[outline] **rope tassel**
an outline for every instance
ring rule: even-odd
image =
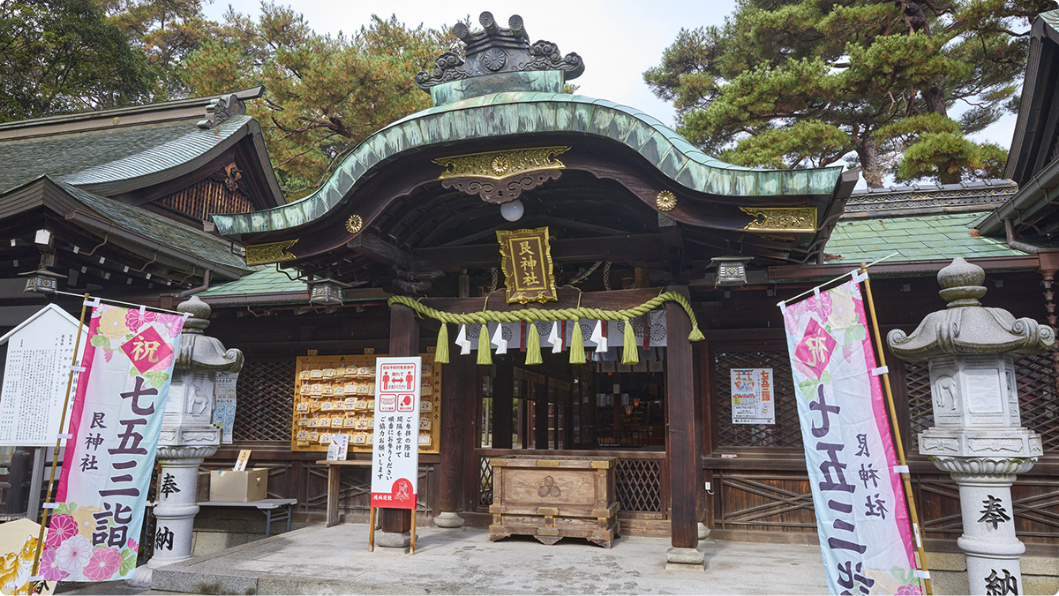
[[[487,325],[483,323],[479,332],[477,365],[491,365],[492,363],[490,339]]]
[[[526,365],[533,365],[542,364],[543,361],[541,355],[539,334],[534,324],[530,323],[527,327],[527,334]]]
[[[439,330],[434,361],[441,364],[448,364],[449,360],[448,333],[446,324],[443,322]]]
[[[637,364],[639,361],[638,349],[636,342],[635,334],[630,320],[624,321],[624,347],[623,351],[622,364],[627,365]]]
[[[570,357],[569,362],[572,364],[586,364],[586,359],[582,331],[578,321],[572,321],[573,327],[570,345]]]

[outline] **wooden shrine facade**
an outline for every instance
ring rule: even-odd
[[[894,250],[900,255],[872,269],[883,328],[913,329],[925,314],[939,307],[932,276],[954,256],[967,256],[986,269],[992,287],[985,303],[1039,319],[1052,309],[1050,294],[1034,301],[1055,257],[1023,251],[971,231],[975,218],[1011,197],[1008,181],[979,188],[945,188],[850,196],[855,178],[832,169],[768,172],[730,166],[702,154],[648,115],[604,101],[562,94],[562,82],[585,67],[575,55],[553,56],[528,72],[492,71],[480,59],[492,35],[518,46],[525,32],[500,28],[490,19],[467,53],[435,71],[422,75],[436,106],[392,124],[358,146],[318,192],[300,201],[270,210],[212,217],[221,233],[247,245],[247,262],[271,267],[246,278],[268,280],[255,292],[242,282],[202,293],[215,309],[214,333],[247,354],[233,447],[222,449],[209,465],[224,466],[243,448],[254,448],[255,464],[270,467],[274,496],[299,498],[299,516],[323,520],[328,475],[313,455],[289,451],[295,358],[308,354],[423,353],[436,348],[440,324],[401,305],[386,305],[392,294],[450,313],[509,312],[528,307],[506,303],[497,232],[548,227],[559,299],[536,308],[628,308],[670,289],[687,296],[706,341],[688,342],[691,322],[681,308],[665,305],[668,339],[660,372],[628,373],[646,405],[616,401],[625,391],[600,391],[614,380],[601,363],[569,364],[566,351],[529,366],[520,348],[483,365],[450,343],[442,381],[440,454],[421,454],[420,513],[427,518],[454,511],[471,524],[487,525],[493,496],[490,458],[520,453],[619,455],[616,481],[625,532],[671,536],[674,546],[695,546],[699,521],[721,538],[814,542],[816,530],[777,302]],[[952,548],[960,523],[954,485],[914,452],[914,434],[932,423],[924,371],[889,358],[925,534],[934,548]],[[1047,442],[1045,459],[1015,489],[1022,540],[1043,549],[1059,538],[1057,447]],[[732,424],[729,370],[733,368],[772,368],[779,401],[775,425]],[[1043,434],[1056,432],[1056,368],[1038,358],[1022,363],[1025,423]],[[347,519],[367,519],[367,479],[350,475],[342,483],[341,508]],[[717,262],[744,267],[747,278],[726,286]]]

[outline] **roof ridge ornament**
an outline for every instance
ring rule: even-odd
[[[198,128],[205,130],[209,129],[220,124],[232,116],[241,115],[246,115],[246,106],[235,93],[225,95],[219,98],[212,100],[207,104],[205,112],[205,119],[201,120],[197,123]]]
[[[521,15],[512,15],[509,19],[507,28],[499,27],[491,13],[487,11],[480,14],[479,22],[484,29],[471,31],[465,23],[457,23],[453,28],[453,32],[465,45],[465,58],[452,51],[446,51],[436,58],[431,72],[422,71],[415,76],[415,83],[422,90],[429,91],[431,87],[453,81],[499,73],[555,70],[563,72],[565,81],[576,78],[584,72],[584,64],[579,54],[573,53],[562,56],[556,44],[548,41],[540,40],[531,45]]]

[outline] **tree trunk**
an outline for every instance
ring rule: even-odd
[[[866,136],[858,145],[856,149],[857,156],[862,169],[862,176],[869,187],[874,188],[881,188],[883,185],[883,173],[878,163],[877,144]]]
[[[921,91],[928,113],[936,113],[947,117],[947,108],[945,100],[944,90],[940,86],[936,85],[928,89]]]

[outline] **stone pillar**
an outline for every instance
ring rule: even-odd
[[[910,336],[896,329],[887,336],[891,351],[899,358],[909,361],[928,360],[935,426],[919,435],[920,454],[929,456],[936,467],[949,473],[959,487],[963,528],[958,544],[965,555],[971,595],[1023,593],[1019,559],[1025,548],[1015,535],[1010,488],[1019,473],[1027,472],[1042,453],[1041,436],[1021,426],[1013,358],[1046,352],[1056,342],[1054,329],[1028,318],[1017,320],[1005,310],[983,307],[979,300],[986,292],[983,269],[958,258],[939,272],[940,296],[949,303],[947,310],[930,313]]]
[[[154,510],[156,521],[156,533],[154,537],[154,555],[127,583],[135,587],[149,588],[154,569],[191,558],[194,518],[199,510],[196,498],[199,467],[205,458],[215,454],[221,439],[221,430],[212,424],[214,401],[214,388],[217,372],[239,372],[243,364],[243,354],[237,349],[225,350],[219,340],[203,335],[203,330],[209,325],[210,307],[195,296],[177,307],[178,311],[190,314],[181,335],[157,452],[160,467],[157,505]]]

